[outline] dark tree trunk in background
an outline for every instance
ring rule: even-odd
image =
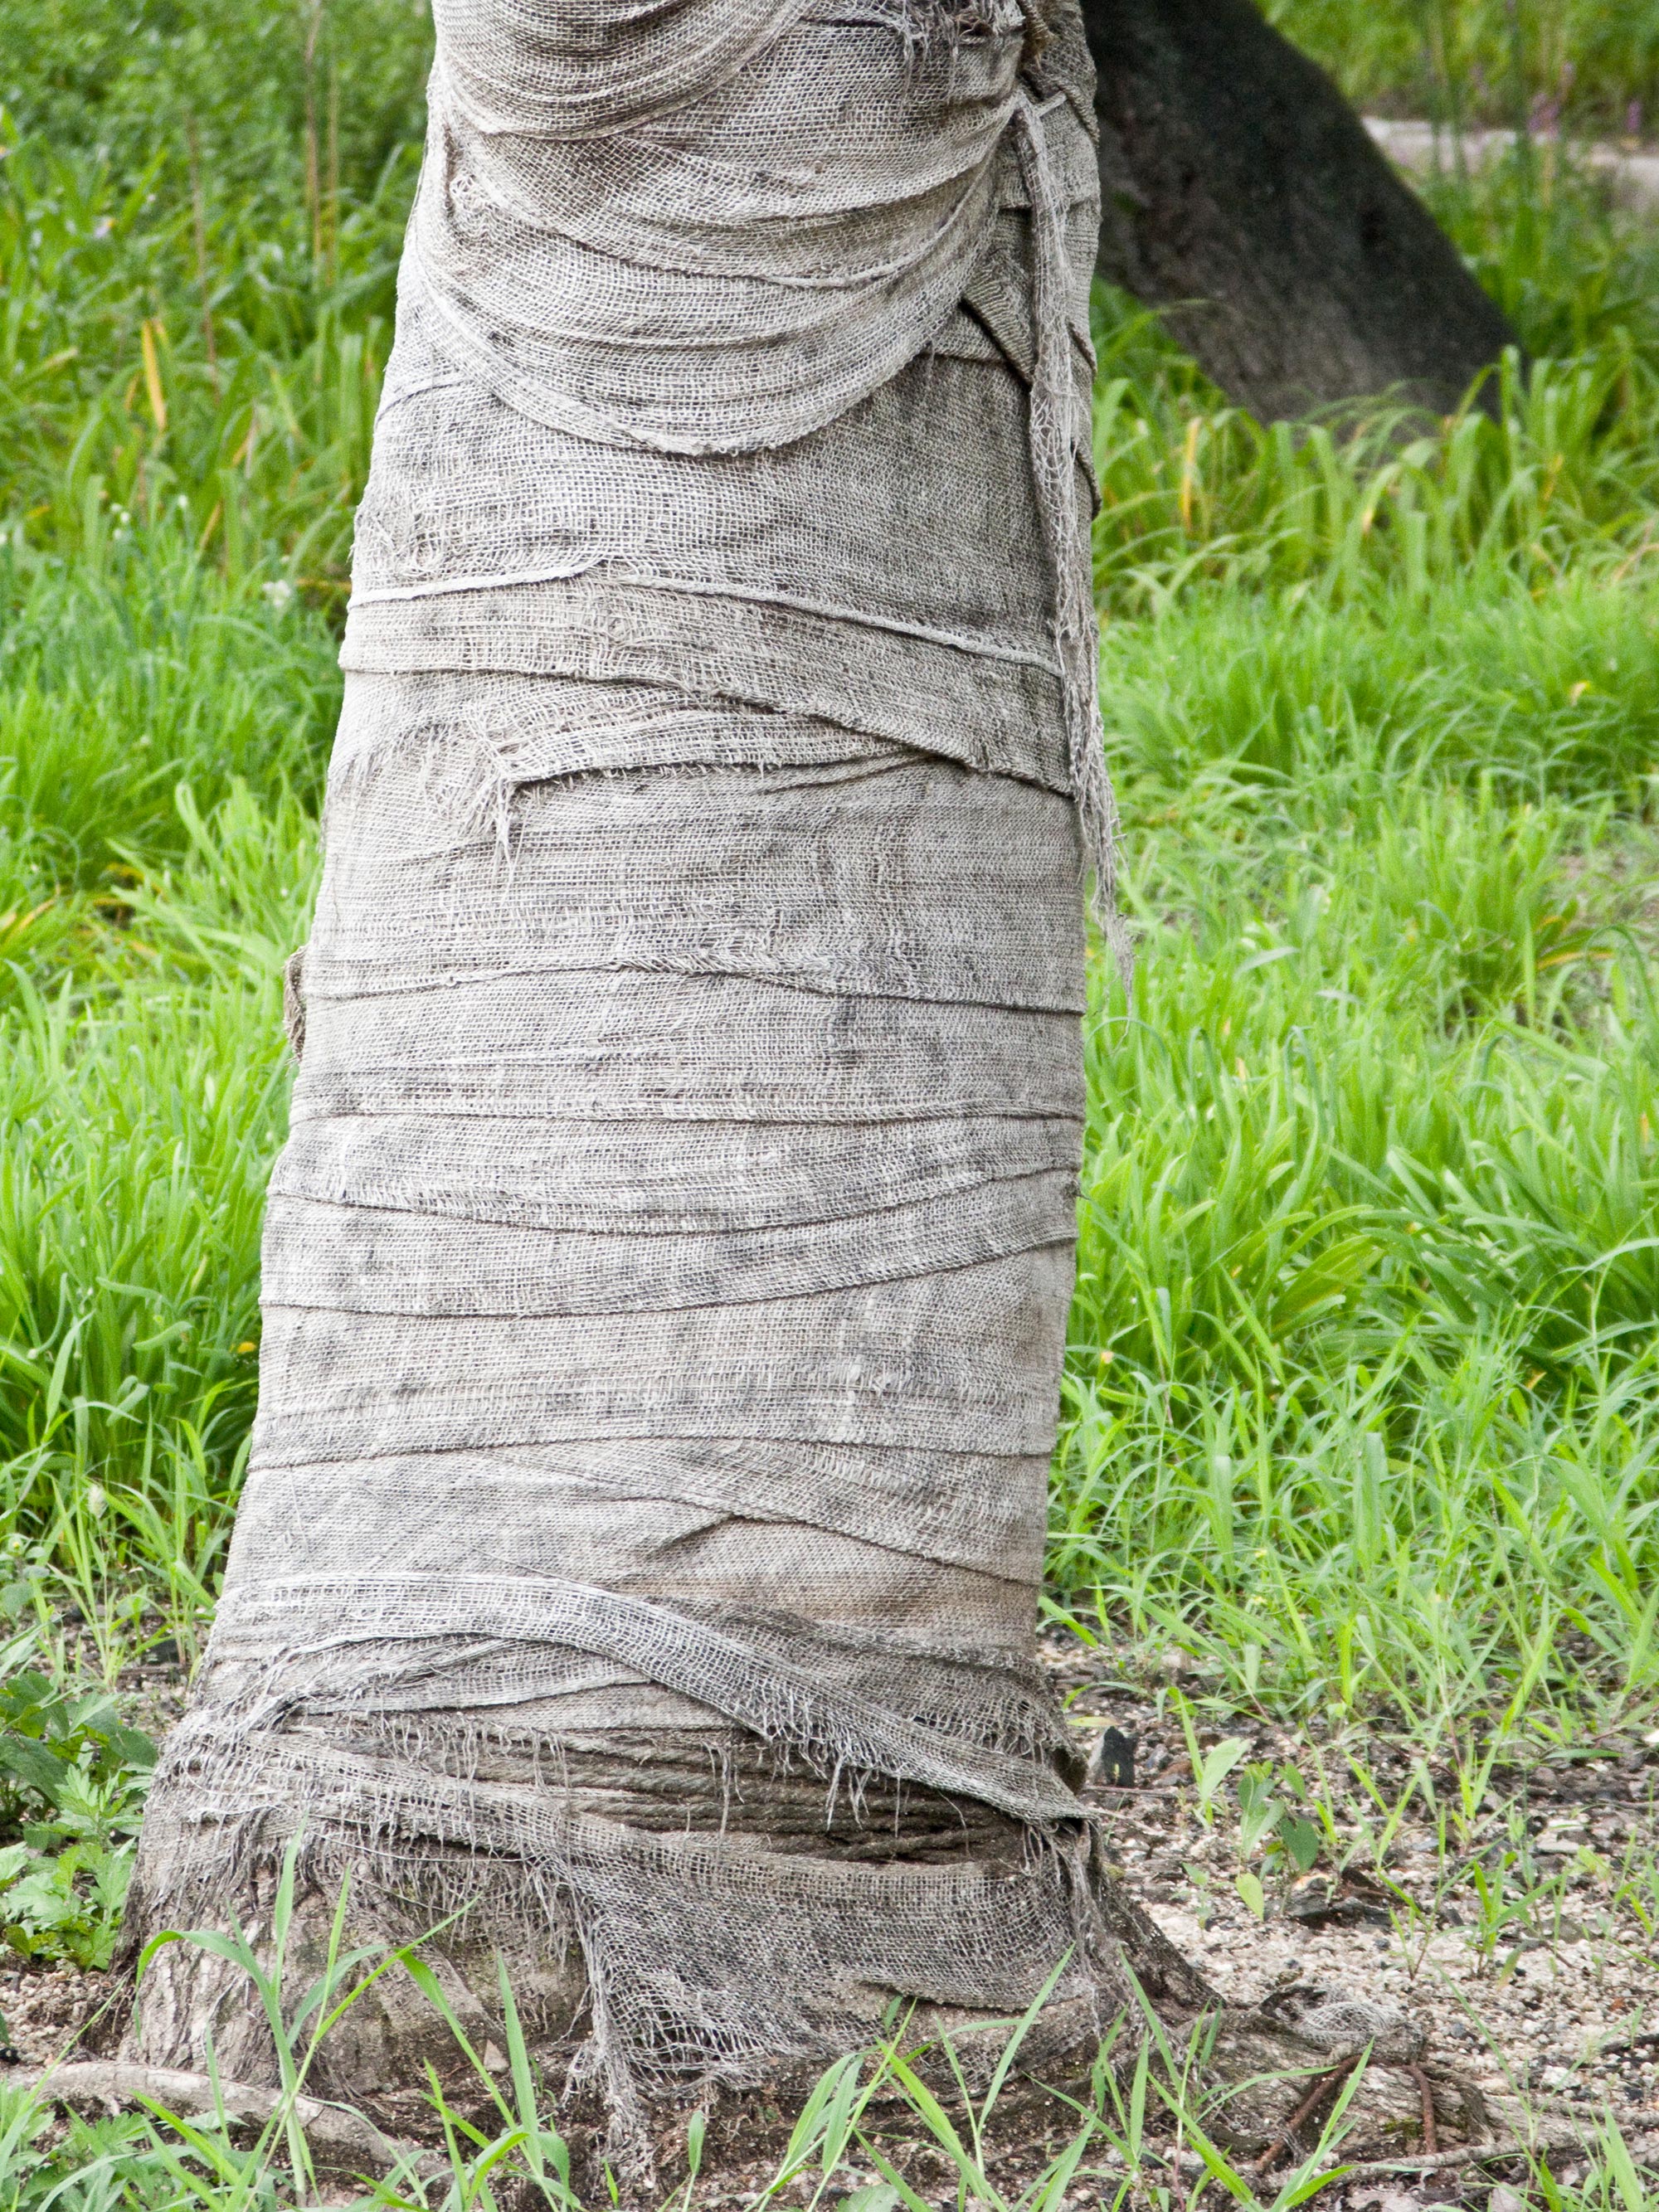
[[[1252,0],[1082,0],[1097,71],[1104,213],[1098,264],[1100,275],[1164,312],[1167,325],[1225,393],[1265,421],[1305,413],[1313,407],[1395,390],[1436,410],[1449,410],[1516,337],[1419,200],[1399,177],[1326,74],[1267,25]]]

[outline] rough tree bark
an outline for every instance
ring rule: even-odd
[[[1253,0],[1083,0],[1097,76],[1103,216],[1098,267],[1103,276],[1164,313],[1170,328],[1223,391],[1263,420],[1299,416],[1315,407],[1392,392],[1438,411],[1451,410],[1516,338],[1509,325],[1326,75],[1267,24]]]
[[[1232,2100],[1232,2133],[1270,2142],[1316,2075],[1370,2045],[1402,2070],[1421,2054],[1399,2016],[1330,2001],[1270,2015],[1229,2012],[1122,1893],[1078,1791],[1079,1757],[1031,1648],[1073,1242],[1082,1112],[1083,883],[1091,863],[1109,923],[1110,853],[1089,597],[1087,294],[1098,216],[1087,52],[1072,0],[893,0],[878,6],[440,0],[430,140],[357,545],[319,908],[289,1009],[301,1064],[267,1220],[259,1424],[208,1662],[157,1775],[130,1906],[130,1939],[234,1917],[268,1946],[279,1864],[294,1850],[311,1953],[347,1876],[354,1938],[407,1941],[444,1922],[432,1957],[474,2033],[497,2036],[497,1956],[549,2068],[596,2082],[637,2152],[655,2094],[818,2064],[872,2035],[895,1999],[928,2027],[967,2029],[1052,1994],[1027,2055],[1046,2067],[1086,2059],[1136,1979],[1176,2028],[1213,2014],[1222,2074],[1301,2069]],[[178,1944],[150,1965],[125,2060],[269,2081],[275,2054],[234,1966]],[[389,1980],[336,2033],[313,2083],[387,2114],[446,2039],[410,1988]],[[1381,2068],[1370,2117],[1414,2125],[1422,2083]],[[1480,2117],[1441,2080],[1442,2126]]]

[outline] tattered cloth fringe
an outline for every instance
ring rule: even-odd
[[[760,1651],[687,1615],[605,1590],[529,1577],[384,1574],[264,1583],[228,1595],[216,1625],[215,1658],[222,1679],[246,1667],[260,1693],[243,1713],[228,1708],[215,1720],[220,1742],[245,1741],[279,1721],[361,1708],[386,1710],[386,1701],[438,1663],[454,1698],[454,1678],[462,1668],[512,1650],[530,1659],[515,1684],[519,1703],[557,1688],[565,1655],[571,1650],[622,1663],[647,1680],[697,1700],[764,1741],[781,1743],[830,1771],[841,1766],[891,1777],[989,1805],[1036,1828],[1078,1819],[1077,1798],[1058,1777],[1031,1759],[962,1741],[830,1681],[775,1651]]]
[[[308,1880],[331,1888],[350,1881],[358,1934],[377,1923],[389,1940],[408,1940],[446,1923],[483,1957],[496,1953],[530,1984],[566,1944],[579,1944],[585,1970],[586,2028],[569,2080],[598,2079],[614,2117],[617,2147],[637,2154],[652,2094],[720,2081],[739,2085],[856,2048],[880,2031],[883,2003],[895,1997],[951,2015],[1016,2019],[1046,1990],[1074,2048],[1099,2035],[1129,1995],[1093,1896],[1091,1838],[1078,1829],[1029,1847],[1023,1864],[870,1863],[778,1851],[733,1831],[659,1832],[582,1813],[569,1790],[531,1791],[435,1771],[432,1760],[364,1756],[310,1736],[276,1735],[228,1756],[200,1716],[170,1756],[173,1785],[151,1815],[141,1906],[149,1926],[196,1925],[222,1911],[250,1865],[298,1838]],[[990,2064],[1000,2039],[963,2053],[971,2070]]]
[[[1054,1699],[1029,1656],[1072,1255],[1080,1116],[1081,852],[1065,799],[892,748],[849,765],[613,773],[523,787],[506,834],[476,789],[491,759],[464,734],[357,760],[331,796],[327,867],[303,977],[306,1045],[268,1220],[261,1410],[222,1606],[203,1680],[157,1778],[139,1890],[148,1915],[224,1895],[227,1837],[287,1808],[358,1870],[434,1839],[482,1854],[444,1876],[515,1957],[574,1929],[604,2014],[605,2078],[624,2105],[664,2067],[729,2072],[780,2051],[825,2054],[876,2031],[888,1995],[999,2012],[1029,2002],[1070,1948],[1069,1997],[1107,1985],[1078,1929],[1085,1835]],[[767,1791],[704,1792],[674,1841],[580,1814],[583,1771],[620,1731],[641,1775],[755,1742],[819,1784],[827,1829],[821,1851],[769,1833]],[[827,1832],[873,1790],[906,1830],[905,1805],[981,1808],[1006,1837],[993,1865],[965,1814],[958,1867],[852,1863]],[[439,1771],[457,1733],[528,1747],[526,1779],[505,1784]],[[527,1897],[562,1900],[538,1929],[512,1918]],[[492,1854],[520,1862],[517,1886],[487,1875]]]

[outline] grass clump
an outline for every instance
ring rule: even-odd
[[[1528,342],[1582,331],[1585,349],[1497,371],[1491,412],[1473,404],[1440,425],[1382,408],[1310,426],[1263,428],[1228,406],[1124,303],[1103,301],[1097,448],[1106,497],[1096,531],[1106,723],[1128,831],[1127,890],[1142,954],[1131,1000],[1103,997],[1091,1058],[1089,1158],[1050,1571],[1070,1602],[1202,1658],[1218,1695],[1342,1734],[1388,1723],[1450,1754],[1486,1729],[1540,1747],[1650,1712],[1659,1679],[1656,1398],[1654,885],[1656,392],[1659,339],[1645,307],[1620,320],[1651,251],[1571,179],[1516,169],[1444,191],[1451,216],[1532,317]]]

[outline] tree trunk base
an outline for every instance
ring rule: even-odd
[[[1023,2042],[1007,2110],[1036,2141],[1048,2112],[1059,2141],[1077,2127],[1075,2112],[1048,2094],[1085,2088],[1105,2036],[1121,2075],[1151,2039],[1157,2076],[1235,2160],[1268,2172],[1310,2155],[1352,2072],[1359,2075],[1334,2133],[1346,2160],[1400,2160],[1515,2151],[1533,2138],[1527,2112],[1429,2060],[1419,2033],[1398,2009],[1306,1989],[1285,1993],[1268,2008],[1227,2007],[1127,1895],[1096,1850],[1089,1877],[1127,1995],[1114,2021],[1091,1996],[1057,1996],[1041,2010]],[[486,2074],[512,2099],[496,1947],[448,1930],[420,1942],[431,1924],[359,1881],[337,1951],[417,1945],[476,2060],[408,1972],[394,1965],[349,2007],[308,2063],[301,2120],[319,2166],[349,2172],[380,2172],[438,2139],[429,2091],[434,2078],[453,2111],[488,2124],[493,2107]],[[732,2072],[723,2081],[658,2081],[617,2103],[580,1941],[566,1926],[537,1954],[515,1943],[507,1973],[532,2062],[572,2148],[625,2173],[641,2203],[672,2183],[690,2109],[711,2103],[711,2157],[726,2128],[752,2160],[759,2116],[781,2116],[778,2145],[830,2054]],[[166,1945],[152,1957],[119,2054],[99,2067],[59,2069],[52,2093],[71,2105],[149,2097],[171,2110],[202,2113],[209,2051],[234,2118],[268,2120],[280,2080],[275,2047],[243,1966],[188,1940]],[[338,1885],[304,1862],[286,1908],[278,1863],[267,1858],[242,1882],[237,1914],[220,1926],[245,1936],[267,1973],[277,1967],[272,1931],[289,1913],[281,1978],[290,2010],[328,1966]],[[971,2093],[984,2090],[1006,2046],[1012,2021],[958,2006],[909,2002],[894,1990],[892,2031],[908,2051],[931,2045],[918,2068],[948,2102],[957,2069]],[[871,2126],[906,2135],[902,2100],[871,2106]],[[938,2054],[948,2039],[957,2069]]]

